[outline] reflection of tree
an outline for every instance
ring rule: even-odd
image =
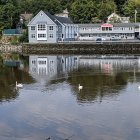
[[[33,82],[33,79],[29,75],[28,73],[17,69],[18,68],[6,67],[1,67],[0,70],[0,102],[14,100],[16,97],[17,99],[18,93],[17,89],[16,91],[15,88],[15,83],[16,81],[24,83],[29,82],[27,83]]]
[[[69,74],[70,78],[68,80],[73,86],[73,90],[75,91],[77,98],[80,102],[86,102],[93,101],[98,97],[99,97],[101,101],[103,97],[108,96],[114,96],[118,95],[120,90],[122,90],[127,83],[127,78],[128,80],[129,73],[117,73],[113,75],[95,74],[94,75],[94,71],[90,70],[90,73],[88,70],[88,73],[84,72],[84,69],[80,69],[82,70],[75,72],[77,73],[71,73]],[[84,86],[83,90],[79,92],[77,87],[79,83]]]

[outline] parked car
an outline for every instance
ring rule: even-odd
[[[102,42],[102,38],[98,38],[97,37],[96,42]]]
[[[96,42],[101,42],[107,40],[104,38],[98,38],[97,37]]]

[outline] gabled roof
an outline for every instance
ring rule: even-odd
[[[45,12],[46,15],[57,25],[61,25],[55,18],[55,17],[48,12]]]
[[[51,20],[57,24],[57,25],[61,23],[64,24],[73,24],[73,23],[70,19],[70,18],[65,17],[61,17],[52,15],[48,12],[45,12],[45,13]]]
[[[31,19],[33,16],[33,14],[29,14],[25,13],[24,14],[20,14],[20,18],[21,16],[25,21],[26,19],[26,21]]]
[[[41,12],[45,13],[47,17],[48,16],[56,25],[61,26],[63,25],[61,24],[73,24],[73,23],[70,19],[70,18],[65,17],[61,17],[53,15],[52,16],[49,12],[45,12],[41,11],[29,22],[28,26],[29,26],[33,19]]]
[[[108,19],[115,16],[115,17],[119,17],[120,19],[120,16],[114,12],[115,13],[113,13],[107,17]]]
[[[54,16],[57,20],[63,24],[73,24],[73,22],[69,19],[71,18],[62,17]]]

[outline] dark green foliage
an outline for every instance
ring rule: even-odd
[[[19,15],[22,13],[31,13],[36,14],[41,10],[50,12],[52,14],[58,13],[62,12],[66,7],[70,13],[70,18],[76,23],[96,23],[105,21],[108,16],[115,11],[117,13],[121,15],[122,16],[130,16],[131,21],[134,21],[134,12],[136,8],[137,10],[137,22],[140,21],[140,0],[90,0],[0,0],[0,31],[1,33],[3,29],[8,28],[15,28],[16,26],[19,22]]]
[[[20,36],[18,40],[19,40],[20,43],[27,42],[28,42],[28,32],[26,31],[21,35],[23,36]]]

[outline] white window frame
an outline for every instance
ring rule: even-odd
[[[31,38],[35,38],[35,34],[31,34]]]
[[[51,30],[52,31],[54,27],[53,26],[49,26],[49,30]]]
[[[54,38],[53,34],[49,34],[49,38]]]
[[[46,30],[46,24],[40,24],[36,25],[38,26],[38,31],[42,31]]]
[[[42,34],[44,33],[40,34],[42,33],[38,34],[38,38],[46,38],[46,34]]]
[[[37,24],[37,40],[42,41],[48,40],[47,39],[47,25],[43,23],[39,23],[41,24]]]
[[[31,26],[31,30],[34,31],[35,30],[35,26]]]

